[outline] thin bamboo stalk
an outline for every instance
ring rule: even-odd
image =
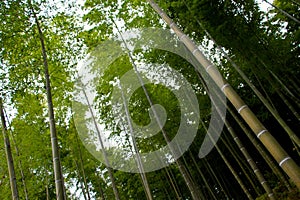
[[[130,131],[130,135],[132,140],[135,156],[136,154],[136,161],[140,175],[142,179],[143,184],[147,198],[148,200],[152,200],[153,198],[152,196],[150,187],[145,173],[143,165],[137,145],[136,140],[134,134],[133,125],[132,125],[128,107],[123,91],[122,87],[121,90],[122,97],[123,103],[123,104],[125,108],[125,111]],[[121,87],[120,84],[119,87]]]
[[[163,183],[163,187],[165,198],[169,199],[167,200],[172,200],[168,191],[165,185]]]
[[[231,172],[234,176],[237,181],[244,192],[248,198],[249,200],[253,199],[252,195],[249,192],[246,187],[243,183],[242,181],[231,165],[229,161],[227,159],[223,154],[217,145],[215,146],[217,150],[227,166],[230,170]]]
[[[99,188],[100,196],[101,200],[105,200],[106,199],[104,193],[103,188],[102,190],[100,178],[97,178],[99,179],[97,179],[99,184]],[[96,172],[96,175],[99,177],[101,176]]]
[[[181,158],[185,166],[186,166],[187,172],[189,176],[193,181],[194,182],[195,182],[194,178],[193,178],[190,170],[188,166],[189,166],[188,162],[187,162],[185,157],[184,154]],[[206,196],[206,192],[201,190],[203,195],[204,199],[208,199],[207,194]],[[197,184],[198,190],[200,190],[199,185],[200,184]]]
[[[293,89],[297,91],[298,95],[298,98],[300,93],[300,88],[298,84],[297,84],[293,78],[290,78],[289,80],[293,86]]]
[[[45,186],[46,194],[46,200],[50,200],[49,188],[48,185],[49,185],[48,181],[48,177],[47,176],[49,175],[46,174],[46,182]]]
[[[277,75],[270,70],[269,71],[271,74],[284,90],[287,95],[296,103],[299,108],[300,106],[300,102],[298,98],[294,95],[292,91],[290,91],[290,90],[280,79]]]
[[[125,109],[126,116],[128,124],[133,147],[136,158],[136,160],[135,158],[138,167],[139,173],[141,177],[144,189],[145,192],[148,200],[152,200],[153,199],[151,191],[144,168],[140,155],[137,145],[136,140],[134,134],[133,126],[131,122],[131,118],[129,113],[129,109],[127,103],[127,101],[124,95],[123,88],[122,90],[121,85],[118,86],[121,88],[121,93],[123,105]],[[122,40],[125,46],[128,51],[128,54],[133,64],[135,71],[137,71],[137,69],[132,57],[130,53],[129,54],[129,49],[119,29],[119,28],[112,17],[111,18],[111,19],[121,37]]]
[[[299,6],[300,6],[300,1],[298,0],[298,2],[294,0],[291,0],[292,2]]]
[[[233,175],[236,180],[239,184],[242,189],[247,197],[248,197],[249,200],[253,200],[254,199],[241,179],[228,160],[220,149],[216,143],[215,146],[215,147],[217,151]],[[201,119],[200,122],[201,123],[203,128],[208,132],[207,128],[206,128],[205,124]],[[211,139],[213,140],[214,139],[210,137],[210,139]]]
[[[300,190],[300,168],[290,156],[286,152],[280,145],[276,140],[258,119],[250,109],[224,78],[221,78],[217,69],[202,53],[199,49],[178,27],[166,14],[153,0],[147,0],[153,8],[172,29],[175,33],[186,46],[189,50],[201,64],[210,76],[224,93],[229,100],[234,106],[242,117],[260,140],[272,155],[281,167],[287,174]]]
[[[175,192],[176,198],[179,200],[181,200],[182,199],[179,188],[176,182],[175,180],[174,182],[174,178],[173,174],[170,173],[166,167],[165,170],[164,170],[166,175],[165,175],[169,181],[169,183]]]
[[[212,190],[205,177],[203,173],[199,167],[191,151],[189,149],[188,151],[189,155],[191,158],[195,166],[197,171],[200,175],[202,180],[203,180],[206,187],[210,193],[213,199],[217,200],[218,199],[215,194]]]
[[[24,190],[25,200],[28,200],[29,199],[28,195],[28,191],[25,179],[24,171],[23,170],[22,163],[20,159],[18,159],[18,165],[21,176],[21,178]],[[12,139],[13,145],[14,145],[17,156],[19,157],[20,155],[19,149],[16,141],[13,135],[12,131],[9,132],[11,132],[10,136]],[[4,108],[3,107],[3,111],[5,115],[7,122],[9,126],[10,128],[11,126],[11,124],[8,117],[6,112]]]
[[[274,84],[270,78],[267,78],[272,86],[275,90],[276,92],[284,103],[285,103],[288,108],[296,118],[299,122],[300,120],[300,115],[293,105],[290,102],[280,90],[277,85]],[[293,140],[298,146],[299,148],[300,146],[300,140],[295,134],[290,136]]]
[[[271,3],[266,0],[262,0],[273,7],[282,13],[282,14],[291,19],[295,22],[299,24],[300,24],[300,21],[285,11],[283,10]]]
[[[1,119],[2,131],[4,142],[7,163],[10,181],[10,185],[12,194],[12,198],[13,200],[17,200],[19,199],[19,195],[18,190],[17,183],[14,166],[14,163],[11,149],[10,140],[8,136],[6,122],[3,107],[3,102],[1,96],[0,99],[0,111]]]
[[[101,137],[100,130],[97,124],[95,116],[88,98],[83,84],[81,82],[82,91],[84,95],[85,99],[87,102],[88,108],[91,114],[93,122],[95,126],[98,138],[98,140],[100,144],[101,149],[104,157],[106,168],[107,168],[111,183],[112,183],[112,186],[114,194],[116,200],[120,200],[120,198],[116,183],[115,184],[115,179],[113,173],[113,171],[110,165],[108,158],[107,153],[105,150],[105,149],[102,138]]]
[[[300,120],[300,115],[294,107],[289,101],[283,94],[280,90],[279,88],[273,81],[269,75],[266,75],[265,77],[269,82],[281,99],[286,105],[290,110],[295,117],[296,117],[299,122]],[[298,135],[291,133],[289,134],[290,136],[298,146],[299,148],[300,146],[300,139],[296,136]],[[259,60],[266,69],[268,68],[264,61],[260,59],[258,55],[254,52],[252,52]],[[283,128],[285,128],[284,125]]]
[[[221,189],[221,190],[224,194],[227,200],[228,199],[232,199],[232,197],[228,194],[230,194],[229,190],[226,185],[226,183],[223,188],[223,184],[222,186],[221,182],[217,176],[215,172],[206,158],[205,156],[203,164],[206,169],[210,175],[214,179],[217,184]]]
[[[169,168],[164,168],[164,176],[170,181],[168,181],[170,185],[173,189],[175,193],[177,199],[180,200],[182,199],[182,197],[178,184],[177,184],[174,176],[171,170],[170,169],[170,173],[168,169]],[[159,161],[159,158],[158,159]]]
[[[237,158],[238,159],[239,159],[241,163],[241,167],[245,168],[245,169],[248,173],[251,172],[253,171],[250,166],[246,161],[242,153],[238,147],[238,146],[233,144],[232,138],[231,136],[226,133],[228,132],[226,132],[221,139],[221,141],[226,141],[225,144],[226,142],[225,146],[231,148],[234,153],[236,154]],[[255,178],[256,178],[254,174],[251,173],[250,174],[250,176],[252,180]],[[225,124],[226,130],[227,128]],[[259,191],[258,194],[260,193]],[[254,178],[253,176],[254,175]]]
[[[87,199],[89,200],[91,199],[88,185],[87,181],[84,167],[83,162],[82,153],[78,137],[75,131],[75,135],[76,141],[78,145],[78,150],[80,161],[80,166],[82,173],[83,180],[87,195]],[[72,120],[74,120],[73,117],[72,115]]]
[[[273,191],[272,190],[269,185],[265,179],[263,175],[250,155],[242,143],[232,127],[228,121],[226,121],[225,124],[228,130],[235,142],[238,146],[243,154],[245,158],[251,167],[254,173],[257,177],[260,183],[268,195],[268,196],[271,200],[275,200]]]
[[[81,176],[78,164],[76,160],[74,158],[73,160],[76,167],[77,175],[79,180],[78,180],[80,184],[82,192],[83,195],[85,200],[87,200],[87,197],[85,187],[82,180],[82,176]]]
[[[246,170],[243,166],[242,162],[240,160],[237,155],[237,152],[234,152],[234,151],[225,140],[221,138],[221,140],[225,146],[229,151],[235,160],[238,164],[238,165],[243,173],[246,177],[248,181],[251,185],[257,196],[259,196],[261,193],[258,189],[256,185]]]
[[[180,158],[176,160],[176,163],[181,174],[188,188],[191,193],[193,200],[204,199],[203,193],[199,190],[194,182],[191,177],[190,177],[186,168],[182,162]],[[147,100],[151,107],[152,108],[153,108],[153,103],[145,86],[139,72],[138,71],[133,58],[130,52],[126,42],[122,36],[121,37],[123,42],[128,52],[127,53],[129,57],[131,62],[132,62],[134,71],[135,71]],[[164,138],[167,143],[170,143],[170,140],[165,131],[159,120],[158,121],[159,117],[157,113],[154,109],[151,109],[158,124],[160,128]],[[120,31],[117,25],[111,17],[112,22],[116,25],[115,26],[120,34]],[[173,155],[176,155],[173,149],[170,146],[170,150]]]
[[[55,122],[53,106],[51,90],[51,86],[49,73],[48,66],[48,61],[45,44],[44,37],[38,18],[32,5],[30,0],[28,2],[35,21],[37,28],[39,36],[41,47],[43,60],[44,70],[45,81],[47,97],[48,108],[49,122],[51,138],[52,152],[53,164],[55,180],[56,192],[56,198],[59,200],[65,200],[66,198],[65,190],[64,186],[63,173],[62,171],[60,157],[59,152],[59,148],[57,138],[57,134]]]
[[[253,73],[255,77],[256,80],[254,81],[257,81],[259,86],[263,92],[266,97],[266,102],[269,102],[272,107],[274,111],[272,112],[277,113],[278,113],[278,111],[271,98],[270,97],[270,96],[263,85],[261,81],[257,75],[256,73]],[[277,120],[276,115],[275,117],[273,113],[273,115]],[[268,110],[270,109],[266,106]],[[258,96],[257,93],[256,95]],[[255,85],[254,87],[256,87]]]

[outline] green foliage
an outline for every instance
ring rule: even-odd
[[[193,1],[166,0],[158,3],[167,12],[192,39],[207,46],[208,52],[227,79],[242,97],[280,140],[289,153],[295,155],[290,143],[281,133],[281,129],[224,56],[220,54],[215,45],[211,44],[200,24],[209,32],[216,41],[241,68],[260,91],[269,98],[278,111],[294,130],[299,130],[299,124],[279,97],[277,91],[282,91],[285,96],[289,97],[270,73],[271,69],[287,86],[298,99],[299,72],[300,32],[299,25],[276,9],[272,9],[268,14],[260,11],[256,2],[251,0],[243,1],[199,0]],[[86,0],[83,7],[84,14],[75,12],[79,9],[75,2],[58,2],[55,6],[49,1],[32,1],[40,21],[45,39],[50,75],[62,166],[69,197],[76,198],[70,191],[75,189],[77,193],[83,193],[84,175],[92,198],[100,198],[103,191],[105,199],[114,199],[111,183],[106,167],[88,152],[81,140],[77,134],[75,124],[72,112],[84,112],[85,107],[80,111],[73,111],[71,103],[77,62],[87,52],[93,52],[99,44],[116,36],[116,24],[121,31],[134,28],[151,27],[166,27],[159,17],[152,9],[146,1],[131,0],[117,1]],[[0,45],[0,96],[4,99],[10,119],[9,131],[11,139],[17,179],[20,195],[20,199],[24,199],[24,192],[20,169],[23,170],[26,186],[30,199],[46,199],[46,189],[51,199],[55,199],[55,187],[51,153],[51,148],[42,55],[38,32],[27,1],[4,0],[0,2]],[[239,187],[216,152],[212,151],[205,160],[196,159],[195,164],[189,154],[184,154],[189,172],[194,180],[204,192],[207,198],[211,198],[197,167],[204,173],[209,185],[220,199],[238,198],[244,195],[242,191],[229,189]],[[95,66],[108,64],[108,68],[103,72],[98,83],[96,100],[100,115],[100,119],[111,132],[110,138],[117,138],[123,131],[128,131],[128,127],[120,128],[114,117],[111,102],[113,87],[112,83],[121,77],[132,68],[132,62],[127,55],[122,55],[112,63],[106,63],[102,60],[98,60]],[[194,69],[186,60],[172,53],[156,49],[137,50],[133,54],[135,60],[150,64],[168,65],[183,75],[192,86],[196,94],[201,112],[201,117],[207,125],[211,114],[211,102]],[[176,165],[172,164],[166,168],[146,174],[154,199],[176,199],[174,182],[182,199],[191,199],[186,184]],[[160,84],[151,83],[145,86],[153,103],[163,105],[167,114],[167,120],[164,128],[171,140],[175,136],[180,124],[180,110],[179,101],[169,88]],[[114,171],[115,178],[121,199],[146,199],[140,175]],[[150,105],[141,87],[133,93],[129,103],[130,115],[135,123],[142,126],[149,125],[151,118]],[[1,138],[0,147],[0,199],[11,199],[8,173],[4,155],[4,146]],[[141,152],[150,152],[167,144],[160,132],[149,139],[138,138],[137,143]],[[279,199],[299,199],[299,192],[295,189],[288,193],[273,174],[269,174],[265,177],[270,183]],[[299,5],[293,1],[277,0],[273,3],[299,20]],[[206,133],[203,127],[199,127],[198,133],[190,149],[195,159]],[[109,46],[98,51],[105,57],[114,56],[115,50]],[[223,185],[219,185],[208,169],[206,162],[210,163]],[[268,167],[263,160],[257,158],[264,169]],[[233,159],[222,145],[222,150],[228,158]],[[247,147],[252,148],[250,142],[243,138]],[[130,144],[128,139],[126,143],[119,143],[125,146]],[[262,195],[257,199],[266,199],[266,195]],[[299,108],[297,103],[291,101],[293,105]],[[234,123],[233,128],[241,132]],[[160,79],[166,78],[160,73]],[[253,148],[253,156],[257,153]],[[224,188],[229,195],[224,193]],[[116,152],[122,154],[127,152]]]

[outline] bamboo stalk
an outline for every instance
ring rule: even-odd
[[[210,175],[217,183],[220,187],[221,190],[224,194],[227,200],[229,197],[229,199],[232,198],[229,194],[230,194],[228,191],[228,189],[225,183],[224,188],[223,185],[222,186],[221,182],[217,176],[215,172],[212,168],[207,159],[205,157],[204,160],[203,164],[206,169]]]
[[[286,123],[279,114],[272,104],[272,102],[266,93],[265,93],[267,97],[266,99],[262,94],[250,80],[243,71],[228,55],[217,43],[215,40],[200,22],[197,18],[196,20],[197,22],[201,28],[205,31],[206,35],[210,38],[220,51],[221,51],[231,64],[232,66],[238,73],[249,86],[252,90],[265,106],[278,122],[283,128],[289,136],[290,138],[298,147],[300,147],[300,140],[299,138]],[[184,2],[186,7],[190,10],[189,6],[187,5],[185,1]],[[265,67],[266,67],[264,63],[260,60]],[[259,84],[260,82],[258,78]],[[264,90],[263,86],[262,89]],[[268,97],[269,101],[267,99]]]
[[[164,173],[168,180],[169,178],[169,182],[172,182],[170,183],[169,183],[175,192],[175,193],[177,200],[183,199],[182,198],[179,189],[178,185],[177,185],[176,181],[173,180],[174,178],[173,174],[169,172],[167,168],[164,168],[165,173]],[[167,173],[167,177],[166,175]]]
[[[291,19],[295,22],[299,24],[300,24],[300,21],[285,11],[283,10],[271,3],[266,0],[262,0],[273,7],[282,13],[282,14]]]
[[[218,199],[215,194],[212,190],[208,183],[208,182],[205,177],[203,173],[197,164],[197,163],[191,151],[189,150],[188,149],[189,155],[191,158],[195,166],[197,171],[200,175],[202,180],[203,180],[205,185],[209,191],[211,195],[213,198],[213,199],[217,200]]]
[[[183,163],[186,167],[188,175],[191,179],[192,181],[196,183],[194,178],[193,178],[190,170],[188,166],[189,166],[188,162],[187,162],[185,157],[184,154],[181,158]],[[200,190],[202,191],[201,192],[203,196],[203,197],[200,198],[204,199],[208,199],[207,195],[206,195],[205,191]],[[199,184],[196,185],[196,186],[199,191],[200,191]]]
[[[10,141],[7,133],[7,129],[5,117],[4,113],[3,106],[2,98],[0,96],[0,111],[1,119],[2,131],[4,142],[5,149],[7,162],[8,169],[10,181],[10,185],[12,194],[12,198],[13,200],[17,200],[19,199],[19,195],[18,190],[16,178],[14,166],[14,163],[11,148]]]
[[[254,200],[254,199],[243,182],[242,181],[238,174],[234,169],[228,160],[220,149],[218,145],[216,144],[215,143],[215,147],[217,151],[225,163],[226,165],[229,169],[236,180],[239,184],[242,189],[247,197],[248,197],[249,200]],[[205,124],[201,119],[200,122],[201,123],[203,128],[208,132],[207,128],[206,128]],[[211,137],[209,138],[213,140],[213,138]]]
[[[229,151],[230,153],[236,161],[241,170],[246,177],[246,178],[251,185],[255,192],[257,196],[261,195],[261,193],[257,187],[255,183],[247,172],[237,155],[237,152],[234,152],[234,151],[230,146],[225,140],[221,138],[221,140],[225,146]],[[245,150],[245,147],[244,148]]]
[[[54,116],[54,112],[52,98],[50,80],[49,72],[48,67],[48,61],[45,44],[44,40],[44,36],[37,16],[33,7],[30,0],[29,1],[29,3],[31,11],[34,17],[38,32],[41,46],[43,60],[44,70],[45,82],[47,97],[48,108],[49,122],[51,138],[52,154],[55,180],[56,194],[56,198],[59,200],[65,200],[66,198],[65,190],[64,186],[63,173],[62,171],[60,157],[59,152],[59,148],[57,138],[57,134]]]
[[[82,89],[82,91],[87,102],[88,108],[91,114],[92,119],[95,126],[98,138],[98,140],[100,144],[101,149],[104,157],[106,168],[107,168],[111,183],[112,183],[112,186],[114,194],[116,200],[120,200],[120,197],[119,192],[117,186],[115,182],[115,179],[112,168],[111,167],[108,158],[107,153],[105,150],[105,149],[102,138],[101,137],[100,130],[97,124],[95,116],[88,98],[83,84],[80,82]]]
[[[264,177],[260,170],[250,155],[247,150],[242,143],[232,127],[228,121],[225,122],[225,123],[228,130],[235,142],[238,146],[243,154],[245,158],[251,167],[254,173],[262,186],[268,195],[268,196],[271,200],[275,200],[273,191],[272,190],[267,182]]]
[[[140,155],[137,145],[136,140],[134,134],[133,126],[131,122],[129,111],[129,110],[123,90],[120,85],[119,86],[121,89],[122,98],[123,102],[123,106],[125,107],[125,111],[127,120],[130,130],[130,135],[132,140],[135,156],[136,154],[136,161],[138,168],[142,181],[146,195],[148,200],[152,200],[153,198],[151,192],[151,191],[144,168]]]
[[[83,194],[85,200],[87,200],[87,197],[84,184],[83,185],[82,177],[80,173],[79,167],[77,161],[74,159],[73,158],[74,164],[75,164],[78,177],[80,185],[82,190],[82,194]]]
[[[284,175],[273,160],[269,155],[264,149],[259,142],[246,127],[234,112],[230,107],[227,107],[230,113],[236,121],[243,131],[247,136],[252,143],[253,144],[264,159],[265,161],[274,173],[275,174],[277,175],[279,179],[286,187],[290,192],[292,190],[288,181],[285,177]]]
[[[99,188],[100,196],[101,200],[106,200],[103,189],[102,190],[100,178],[99,178],[97,179],[99,184]],[[96,175],[100,177],[100,176],[96,171]]]
[[[225,163],[228,168],[229,168],[231,172],[234,176],[237,181],[244,192],[248,198],[249,200],[253,199],[252,195],[249,192],[246,187],[243,183],[242,181],[231,165],[229,161],[227,159],[223,154],[217,145],[215,146],[221,157]]]
[[[281,99],[286,105],[290,110],[295,117],[296,117],[299,122],[300,120],[300,114],[298,112],[285,96],[284,96],[280,90],[280,89],[273,81],[269,75],[265,76],[265,77],[269,82]],[[288,131],[289,135],[294,142],[300,147],[300,140],[297,136],[297,135],[292,132],[292,131]],[[264,61],[260,59],[258,55],[254,52],[252,52],[259,60],[266,69],[268,69],[268,68]],[[286,129],[286,125],[282,127]],[[277,119],[276,115],[275,118]],[[271,73],[270,70],[269,72]],[[268,72],[267,70],[266,72]],[[278,122],[280,122],[279,120]]]
[[[121,38],[128,52],[127,53],[133,65],[134,71],[135,71],[140,83],[144,93],[152,109],[151,109],[158,124],[160,128],[164,138],[167,143],[170,143],[170,140],[165,131],[161,123],[158,119],[159,119],[157,112],[153,108],[153,103],[145,86],[139,72],[138,71],[133,58],[130,52],[126,42],[122,36],[121,34]],[[189,176],[187,168],[184,165],[181,159],[180,158],[176,160],[176,163],[181,174],[191,194],[193,200],[204,199],[203,193],[199,190],[194,182],[190,176]],[[170,145],[170,148],[171,154],[176,155],[173,148]],[[116,25],[115,26],[120,34],[120,31],[117,25],[111,17],[112,22]]]
[[[28,200],[29,199],[28,194],[27,186],[26,184],[25,177],[23,169],[21,160],[19,158],[18,161],[18,166],[20,171],[22,182],[24,189],[25,200]],[[14,137],[12,131],[9,132],[11,132],[10,136],[12,139],[13,145],[14,143],[15,150],[18,157],[20,156],[20,154],[18,146]],[[11,126],[11,124],[8,117],[6,112],[4,108],[3,107],[3,111],[5,115],[7,122],[9,126],[10,128]]]
[[[89,200],[91,199],[89,189],[87,182],[86,176],[83,164],[82,152],[81,149],[78,137],[75,131],[75,135],[76,141],[78,145],[78,149],[80,161],[80,165],[82,173],[82,177],[83,177],[84,184],[86,191],[87,195],[87,199]],[[72,120],[74,121],[73,117],[72,115]]]
[[[287,95],[296,103],[299,108],[300,106],[300,101],[290,90],[280,79],[277,75],[270,70],[268,70],[271,74],[284,90]]]
[[[254,173],[262,186],[268,195],[268,196],[271,200],[275,200],[274,194],[272,190],[254,161],[250,155],[247,150],[243,145],[241,141],[230,124],[228,120],[225,119],[225,125],[227,129],[231,135],[237,145],[242,153],[249,164]],[[200,80],[206,91],[209,93],[208,87],[207,87],[199,73],[198,73]],[[235,155],[230,148],[229,144],[225,143],[224,142],[226,141],[224,139],[223,142],[228,149],[229,149],[234,157],[235,157]],[[250,182],[255,190],[256,192],[256,187],[252,185],[254,184],[252,182],[250,179]],[[219,114],[221,114],[221,113],[217,106],[216,107],[216,108]],[[225,102],[222,102],[224,105],[226,107]],[[239,162],[240,167],[243,169],[243,168]],[[210,92],[215,93],[218,93],[214,91],[213,91]],[[214,104],[215,104],[212,98],[211,98]],[[218,94],[216,94],[218,97],[219,98]],[[235,159],[238,161],[238,158]],[[246,171],[245,174],[247,175]],[[247,178],[249,179],[248,175]],[[257,194],[259,194],[258,191]]]
[[[291,83],[293,87],[293,89],[295,89],[296,90],[298,94],[297,96],[299,99],[300,89],[300,88],[298,84],[294,81],[293,77],[288,80],[291,82]]]
[[[234,106],[242,117],[260,140],[272,155],[280,166],[286,173],[300,190],[300,168],[295,162],[286,152],[269,132],[258,119],[250,109],[224,78],[220,78],[219,73],[216,67],[206,58],[195,44],[190,40],[188,36],[183,33],[173,21],[172,19],[168,17],[164,11],[152,0],[147,0],[153,8],[171,28],[175,33],[204,68],[210,76],[224,93],[229,100]]]

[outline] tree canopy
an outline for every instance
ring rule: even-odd
[[[187,36],[177,37],[172,22],[169,27],[163,18],[164,14],[155,12],[148,1],[126,0],[44,1],[30,0],[2,0],[0,4],[0,47],[0,104],[3,136],[0,143],[0,199],[208,199],[296,199],[300,198],[299,183],[289,175],[299,173],[300,92],[299,88],[300,64],[300,2],[296,0],[263,1],[269,10],[261,10],[261,1],[208,0],[188,1],[168,0],[155,2]],[[226,81],[254,114],[260,122],[253,121],[255,128],[261,121],[264,131],[257,133],[251,131],[251,126],[242,112],[245,106],[236,110],[234,102],[224,101],[228,85],[219,88],[208,74],[212,66],[219,71]],[[212,142],[214,146],[205,157],[198,156],[200,148],[214,131],[220,133],[220,138]],[[279,146],[268,146],[260,139],[266,131]],[[212,65],[204,66],[195,55],[200,52],[211,61]],[[188,46],[182,42],[189,37],[197,46],[198,50],[190,52]],[[276,155],[279,148],[288,156],[278,162]],[[226,116],[214,119],[222,113],[221,107],[226,109]],[[18,188],[18,194],[11,188],[12,183]],[[57,138],[53,138],[53,123],[55,127]],[[54,112],[52,120],[48,114],[52,108]],[[57,178],[57,170],[61,170],[61,180]],[[148,154],[166,148],[162,153]],[[54,148],[60,154],[54,158]],[[58,189],[58,180],[64,188]],[[60,196],[57,191],[65,191]],[[10,174],[14,170],[15,178]]]

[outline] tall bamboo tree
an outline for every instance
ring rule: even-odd
[[[220,88],[224,93],[229,100],[235,107],[239,113],[247,123],[256,135],[262,142],[266,147],[278,163],[291,179],[300,190],[300,168],[290,156],[286,152],[280,145],[276,140],[258,119],[255,115],[240,97],[225,79],[220,78],[217,68],[206,58],[195,44],[190,40],[188,36],[184,34],[167,14],[152,0],[147,0],[153,8],[172,29],[189,50],[202,65],[207,72]]]
[[[20,173],[22,181],[24,191],[25,199],[26,200],[30,199],[29,198],[28,195],[28,191],[25,178],[24,171],[22,165],[21,159],[19,159],[18,162],[18,166]],[[13,144],[15,148],[16,154],[19,158],[20,154],[20,152],[17,144],[14,137],[13,133],[10,134],[12,135],[10,135],[12,139]],[[7,122],[9,126],[10,128],[11,126],[11,124],[8,117],[6,112],[5,109],[3,109],[5,114],[6,120],[7,118]]]
[[[197,18],[195,18],[198,24],[204,31],[209,38],[216,46],[220,52],[222,52],[227,60],[230,62],[233,67],[250,87],[257,96],[267,108],[270,112],[284,129],[288,134],[291,139],[291,140],[295,142],[297,146],[300,146],[300,140],[299,138],[291,129],[276,110],[267,99],[262,94],[251,81],[246,75],[243,71],[230,57],[222,48],[222,47],[218,45],[216,41]],[[191,13],[191,10],[187,3],[184,0],[184,4]]]
[[[31,11],[32,14],[34,18],[39,35],[40,44],[41,44],[42,53],[44,69],[44,72],[47,97],[48,106],[49,122],[51,138],[52,150],[53,163],[55,179],[56,193],[56,197],[58,200],[62,200],[66,199],[63,176],[60,158],[59,151],[55,121],[54,116],[53,102],[52,101],[51,86],[50,77],[48,67],[48,60],[47,56],[44,36],[38,18],[34,9],[33,6],[30,1],[28,1]]]
[[[2,130],[5,147],[6,156],[8,169],[9,174],[10,182],[12,197],[13,200],[18,200],[19,198],[17,183],[15,171],[13,158],[12,153],[9,136],[8,136],[6,123],[3,105],[3,101],[1,97],[0,98],[0,110],[1,120]]]

